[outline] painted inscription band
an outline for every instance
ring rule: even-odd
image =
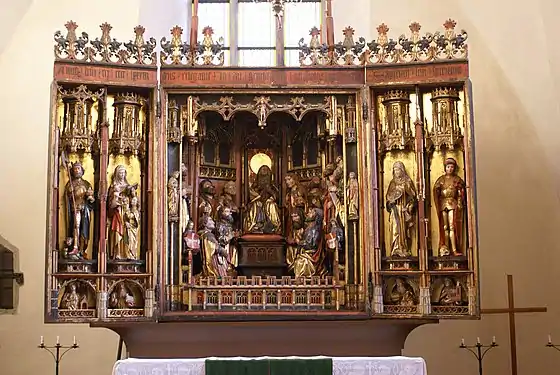
[[[220,69],[162,69],[161,76],[161,83],[163,87],[199,87],[203,86],[210,87],[229,87],[236,88],[275,87],[283,86],[300,87],[346,86],[357,86],[363,83],[363,71],[355,69],[278,69],[273,68],[264,70]]]
[[[244,70],[240,69],[162,69],[161,76],[162,87],[173,88],[227,87],[236,88],[266,88],[287,86],[292,87],[359,87],[364,84],[364,68],[333,68],[315,69],[311,68],[291,69]],[[367,84],[376,85],[395,83],[424,83],[440,81],[460,81],[468,78],[468,65],[465,61],[460,63],[447,63],[412,65],[399,67],[391,66],[368,67],[367,72]]]
[[[93,83],[136,86],[157,86],[157,70],[153,69],[143,69],[112,66],[95,66],[84,64],[73,64],[55,63],[54,70],[54,79],[57,81],[83,83]]]
[[[468,77],[468,63],[437,64],[432,64],[414,65],[403,67],[377,67],[368,69],[367,74],[367,83],[373,85],[399,83],[419,83],[441,81],[451,81],[466,80]]]

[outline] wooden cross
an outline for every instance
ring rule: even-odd
[[[481,314],[508,314],[509,318],[510,342],[511,370],[511,375],[517,375],[517,363],[516,340],[516,335],[515,314],[518,313],[547,312],[547,307],[534,307],[516,308],[514,302],[514,298],[513,275],[507,275],[508,301],[508,308],[486,309],[481,309]]]

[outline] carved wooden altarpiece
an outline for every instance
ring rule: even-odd
[[[317,28],[311,29],[309,42],[300,41],[300,67],[246,68],[224,66],[224,52],[209,26],[202,29],[202,40],[183,41],[181,27],[171,28],[171,38],[163,38],[158,52],[155,39],[144,37],[144,27],[135,27],[133,40],[123,43],[110,38],[111,25],[102,24],[100,38],[92,39],[70,20],[64,32],[55,33],[55,56],[50,135],[49,198],[45,321],[85,323],[118,331],[134,357],[288,354],[373,355],[399,354],[407,335],[415,326],[444,319],[479,318],[475,184],[472,112],[465,31],[456,31],[454,21],[447,20],[443,32],[420,34],[420,24],[410,24],[411,35],[392,39],[383,23],[373,41],[353,37],[353,28],[344,29],[344,41],[336,44],[331,36],[322,45]],[[233,345],[214,345],[212,340],[226,340]]]

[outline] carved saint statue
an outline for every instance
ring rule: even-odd
[[[187,227],[191,219],[190,216],[190,199],[191,195],[187,187],[187,180],[188,176],[187,172],[187,168],[185,164],[181,162],[181,175],[182,181],[180,207],[180,227],[183,234],[187,229]]]
[[[412,180],[407,173],[404,164],[398,160],[393,166],[393,177],[389,184],[386,195],[386,208],[389,214],[389,219],[391,227],[391,256],[406,257],[411,255],[410,249],[412,232],[415,222],[415,210],[417,202],[417,194]]]
[[[350,172],[348,176],[347,189],[348,218],[350,220],[357,220],[359,216],[359,187],[357,178],[355,172]]]
[[[302,223],[306,210],[306,192],[302,185],[300,184],[298,176],[294,174],[287,174],[284,179],[286,184],[286,196],[285,203],[287,210],[287,216],[286,235],[289,239],[294,237],[293,230],[297,230],[299,229],[294,229],[293,218],[297,220],[301,219]]]
[[[212,216],[214,209],[214,204],[215,188],[213,184],[210,180],[206,179],[200,182],[199,189],[200,196],[199,194],[198,212],[199,228],[202,228],[201,223],[204,217],[208,216]]]
[[[218,220],[216,223],[216,230],[218,242],[220,247],[219,252],[224,261],[219,263],[220,269],[220,276],[227,276],[232,274],[238,264],[238,257],[237,250],[233,242],[239,233],[234,228],[234,218],[231,209],[226,206],[222,206],[218,211]]]
[[[93,204],[95,200],[93,195],[94,193],[91,184],[83,178],[84,170],[81,162],[76,162],[71,165],[69,180],[65,187],[66,217],[66,247],[68,250],[67,257],[72,258],[81,259],[85,257],[85,251],[87,250],[90,234],[90,225],[92,218]]]
[[[440,305],[448,305],[446,306],[455,305],[460,305],[462,300],[462,291],[460,283],[458,282],[454,285],[452,278],[444,278],[444,285],[440,293],[438,301]]]
[[[220,278],[228,275],[228,271],[231,267],[226,250],[220,244],[214,233],[215,229],[215,223],[211,216],[203,216],[200,224],[202,229],[198,233],[201,241],[202,249],[202,256],[203,268],[202,272],[204,277],[211,277]]]
[[[326,192],[323,207],[323,219],[324,221],[323,226],[327,228],[332,218],[338,220],[342,226],[345,222],[345,211],[343,199],[344,190],[341,190],[341,185],[343,174],[343,169],[340,161],[338,161],[343,159],[339,158],[337,160],[337,164],[333,164],[327,165],[324,172],[324,176],[326,179]]]
[[[462,255],[462,233],[463,227],[462,223],[463,219],[463,211],[465,199],[465,183],[457,174],[457,162],[452,158],[447,158],[444,163],[445,167],[445,174],[439,177],[434,184],[433,191],[434,201],[438,216],[439,226],[439,256],[446,256],[451,254],[459,256]]]
[[[299,244],[302,243],[304,231],[305,231],[304,223],[305,221],[304,212],[297,210],[292,213],[289,219],[289,223],[290,227],[288,232],[287,241],[286,261],[288,266],[288,271],[295,273],[294,267],[296,258],[299,252]]]
[[[311,178],[308,184],[308,191],[307,195],[308,203],[308,207],[323,208],[324,198],[325,193],[322,187],[322,182],[319,176],[315,176]]]
[[[403,306],[412,306],[416,305],[416,298],[414,290],[410,284],[406,280],[402,278],[398,278],[395,283],[392,289],[390,297],[393,304]]]
[[[140,225],[140,215],[138,209],[138,198],[136,195],[137,184],[130,185],[127,180],[127,173],[126,168],[122,165],[118,165],[115,169],[112,178],[112,183],[108,192],[108,202],[109,246],[108,246],[110,258],[120,260],[136,260],[138,256],[138,229]]]
[[[324,265],[324,253],[321,245],[321,241],[323,225],[323,213],[321,209],[311,208],[306,212],[305,223],[305,228],[301,239],[297,245],[292,267],[296,277],[302,277],[323,276],[326,272]]]
[[[326,246],[329,250],[338,252],[338,258],[340,263],[344,263],[344,251],[345,247],[344,245],[345,241],[344,234],[344,229],[339,225],[337,220],[331,219],[329,227],[329,231],[326,235]]]
[[[229,181],[224,184],[222,194],[219,196],[216,211],[220,211],[224,207],[230,208],[229,209],[233,219],[233,228],[238,230],[238,221],[239,209],[235,202],[235,198],[237,194],[236,182],[232,181]],[[218,213],[217,220],[221,219],[220,218]]]
[[[198,253],[200,248],[200,240],[198,235],[194,230],[194,224],[191,220],[187,225],[187,227],[183,234],[183,239],[187,250],[189,250],[193,252],[194,253]]]
[[[138,255],[139,247],[139,238],[140,216],[138,197],[134,195],[130,200],[129,205],[125,213],[125,221],[124,219],[126,234],[126,238],[128,242],[128,253],[135,258],[128,258],[130,259],[136,259]]]
[[[255,182],[250,186],[249,195],[250,200],[247,206],[247,211],[244,219],[243,228],[245,233],[278,234],[281,228],[281,223],[279,210],[277,202],[279,194],[278,188],[273,183],[273,177],[271,169],[267,165],[263,165],[259,169],[257,173]]]
[[[134,296],[130,293],[127,287],[124,282],[121,282],[115,290],[111,294],[108,302],[109,308],[116,309],[127,309],[134,308],[135,304]]]
[[[168,192],[167,195],[168,211],[168,215],[169,221],[175,221],[179,220],[179,207],[180,203],[179,188],[179,172],[173,172],[168,180],[167,188]]]

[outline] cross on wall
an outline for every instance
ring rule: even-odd
[[[514,296],[513,276],[508,274],[507,276],[508,308],[481,309],[481,314],[508,314],[509,322],[510,351],[511,365],[511,375],[518,375],[517,361],[516,340],[516,335],[515,314],[522,313],[547,312],[547,307],[515,307]]]

